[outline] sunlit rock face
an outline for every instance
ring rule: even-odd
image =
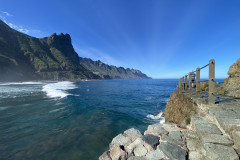
[[[235,64],[234,62],[230,67],[228,73],[229,77],[224,80],[224,84],[220,87],[216,89],[216,93],[221,94],[228,95],[226,96],[240,97],[240,57]]]

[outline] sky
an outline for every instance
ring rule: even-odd
[[[240,58],[240,0],[145,0],[43,0],[39,1],[29,0],[0,0],[0,18],[4,21],[11,27],[19,31],[35,37],[41,38],[49,36],[53,33],[67,33],[71,35],[73,45],[75,50],[79,56],[90,58],[94,60],[100,60],[108,64],[138,69],[149,76],[155,78],[179,78],[185,75],[190,71],[208,64],[210,59],[215,59],[216,65],[216,78],[228,78],[227,72],[230,66]],[[201,71],[201,77],[208,78],[208,67]]]

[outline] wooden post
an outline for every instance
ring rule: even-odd
[[[191,73],[193,72],[189,72],[189,94],[191,97],[192,93],[192,74]]]
[[[200,95],[200,68],[197,68],[196,71],[196,97],[198,98]]]
[[[179,78],[179,85],[178,83],[179,92],[180,94],[181,90],[181,80]]]
[[[209,104],[215,104],[215,94],[214,96],[215,90],[215,60],[213,59],[212,58],[209,62]]]
[[[185,91],[187,91],[187,75],[185,75]]]
[[[182,91],[184,91],[184,77],[180,78],[182,79]]]

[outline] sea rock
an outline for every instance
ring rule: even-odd
[[[174,144],[173,144],[166,142],[162,142],[160,145],[160,149],[169,159],[174,160],[186,160],[187,152],[180,147]]]
[[[111,160],[110,153],[110,151],[105,151],[99,158],[99,160]]]
[[[120,146],[121,145],[125,145],[131,142],[131,139],[128,137],[126,137],[122,134],[117,135],[115,138],[114,137],[110,145],[110,148],[112,144],[113,145],[118,144]]]
[[[139,130],[133,128],[129,129],[123,132],[125,133],[123,135],[127,137],[128,137],[133,141],[140,137],[142,137],[142,135]]]
[[[110,149],[110,156],[112,160],[124,160],[128,158],[128,156],[127,152],[126,152],[123,150],[122,149],[119,145],[115,144],[111,146]]]

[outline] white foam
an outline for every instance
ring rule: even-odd
[[[165,123],[165,118],[163,116],[160,121],[161,124]]]
[[[160,120],[160,123],[165,123],[165,119],[166,118],[162,117],[163,112],[158,113],[157,115],[153,115],[151,114],[147,115],[147,119],[148,118],[155,120]]]
[[[69,95],[72,95],[68,93],[67,90],[72,89],[74,89],[78,87],[72,82],[66,81],[62,81],[64,82],[51,83],[43,86],[42,91],[46,92],[48,97],[55,98],[63,98]]]
[[[10,83],[12,82],[9,82],[5,83],[0,83],[0,85],[4,86],[7,85],[29,85],[40,84],[44,84],[41,82],[14,82]]]

